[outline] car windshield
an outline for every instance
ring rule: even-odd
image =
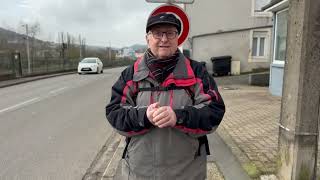
[[[80,62],[83,63],[96,63],[96,59],[92,58],[86,58],[88,59],[84,59]]]

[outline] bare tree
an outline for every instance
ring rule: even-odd
[[[32,23],[29,27],[29,32],[31,37],[34,38],[35,38],[36,35],[40,34],[40,23],[38,22],[34,22],[36,23]]]
[[[34,64],[36,51],[35,46],[36,48],[35,38],[40,32],[40,24],[39,22],[35,22],[29,25],[29,35],[31,38],[31,55],[32,59],[31,57],[32,63],[32,69],[34,68]]]

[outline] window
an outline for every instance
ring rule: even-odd
[[[253,32],[252,45],[252,51],[251,56],[256,57],[265,57],[266,51],[267,44],[266,46],[267,41],[266,40],[268,32],[264,31],[255,31]]]
[[[274,62],[277,63],[284,63],[284,62],[286,58],[286,48],[287,30],[287,21],[288,11],[287,9],[276,13],[275,31],[275,35],[274,52]]]
[[[96,59],[94,58],[86,58],[82,60],[81,63],[96,63]]]

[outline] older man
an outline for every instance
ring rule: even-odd
[[[210,153],[206,134],[213,132],[221,122],[225,111],[225,106],[213,79],[199,62],[188,59],[178,50],[178,37],[181,31],[181,22],[172,14],[162,13],[157,15],[149,17],[146,28],[146,39],[148,47],[143,58],[136,61],[134,65],[126,68],[112,88],[112,96],[110,102],[106,107],[106,116],[110,124],[121,134],[125,136],[127,144],[123,156],[123,178],[127,179],[181,180],[201,180],[206,178],[206,155]]]

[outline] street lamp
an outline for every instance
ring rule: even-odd
[[[28,35],[29,33],[28,24],[23,24],[25,25],[21,25],[26,28],[26,45],[27,55],[28,69],[28,74],[31,74],[31,70],[30,55],[29,40],[29,35]]]

